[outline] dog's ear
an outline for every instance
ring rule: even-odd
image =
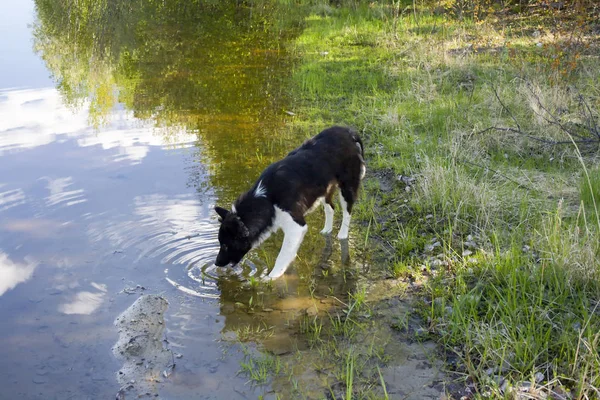
[[[224,220],[229,213],[229,211],[221,207],[217,206],[214,207],[215,212],[219,215],[220,219],[220,221]]]

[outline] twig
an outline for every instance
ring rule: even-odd
[[[531,83],[529,81],[525,81],[527,87],[532,95],[536,101],[541,110],[551,117],[551,120],[544,115],[534,110],[535,113],[541,117],[548,123],[557,126],[566,133],[571,136],[576,137],[580,139],[587,139],[583,136],[572,132],[563,125],[558,118],[551,113],[542,103],[539,97],[532,87]]]
[[[494,85],[492,85],[492,89],[494,93],[496,98],[502,106],[504,110],[508,113],[515,123],[517,127],[519,132],[521,131],[521,127],[517,120],[513,114],[507,106],[502,102]]]
[[[584,110],[584,115],[585,113],[586,109],[589,114],[588,125],[588,129],[596,136],[600,139],[600,132],[598,129],[594,115],[589,105],[586,101],[583,95],[579,94],[579,100],[581,105],[582,103]]]
[[[475,133],[480,134],[487,132],[491,130],[496,130],[506,132],[511,132],[516,133],[536,141],[546,144],[554,146],[555,145],[559,145],[572,144],[572,141],[559,141],[549,140],[525,133],[517,129],[508,127],[500,127],[492,126]],[[576,140],[575,143],[584,144],[598,143],[598,140],[594,139],[582,139],[580,140]]]
[[[527,186],[517,181],[512,179],[496,170],[490,168],[467,160],[463,160],[459,159],[457,161],[464,164],[468,164],[482,169],[490,171],[499,176],[513,183],[526,190],[531,191],[536,191],[536,189]]]
[[[572,132],[562,124],[560,120],[550,112],[542,103],[539,97],[534,91],[530,82],[522,78],[530,92],[537,102],[540,109],[544,111],[543,115],[534,110],[535,113],[541,117],[548,123],[557,126],[572,138],[576,138],[579,140],[567,140],[561,141],[546,139],[533,135],[524,132],[515,116],[512,112],[501,99],[495,86],[491,85],[493,92],[496,98],[501,105],[504,111],[506,111],[516,125],[516,128],[510,127],[504,127],[492,126],[477,132],[478,135],[492,130],[515,133],[544,144],[551,146],[559,145],[578,144],[600,144],[600,133],[596,125],[592,110],[586,102],[584,98],[580,94],[580,103],[584,105],[590,115],[589,120],[585,114],[589,124],[588,130],[597,138],[592,138]],[[544,114],[547,114],[552,118],[550,119]]]

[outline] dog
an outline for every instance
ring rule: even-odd
[[[352,208],[357,198],[360,184],[366,173],[363,144],[357,133],[347,127],[334,126],[323,131],[305,142],[282,159],[272,164],[265,169],[250,190],[240,196],[232,206],[231,211],[216,205],[215,209],[221,223],[218,235],[220,247],[215,263],[219,267],[237,264],[252,249],[257,247],[275,231],[282,229],[284,233],[284,240],[274,266],[268,276],[269,280],[282,276],[294,259],[308,229],[305,216],[322,203],[325,211],[325,223],[321,234],[330,234],[333,228],[334,205],[332,196],[339,187],[339,199],[343,214],[341,227],[337,236],[341,239],[348,239]]]

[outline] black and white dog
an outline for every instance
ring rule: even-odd
[[[334,209],[332,198],[336,188],[340,188],[340,201],[343,213],[341,228],[338,234],[338,239],[347,239],[353,204],[356,200],[360,183],[366,172],[363,151],[363,144],[357,133],[347,128],[334,126],[323,131],[290,153],[283,159],[274,163],[267,167],[250,190],[239,197],[233,205],[231,211],[215,206],[215,210],[220,217],[221,224],[218,236],[220,248],[215,265],[220,266],[236,264],[252,249],[256,247],[269,237],[271,233],[281,228],[285,235],[281,249],[274,266],[268,277],[272,279],[280,277],[294,259],[308,228],[304,217],[323,202],[325,213],[325,225],[321,233],[326,234],[332,232]]]

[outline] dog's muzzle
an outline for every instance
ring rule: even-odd
[[[225,267],[234,264],[228,257],[224,256],[220,253],[217,256],[215,263],[216,266],[219,267]]]

